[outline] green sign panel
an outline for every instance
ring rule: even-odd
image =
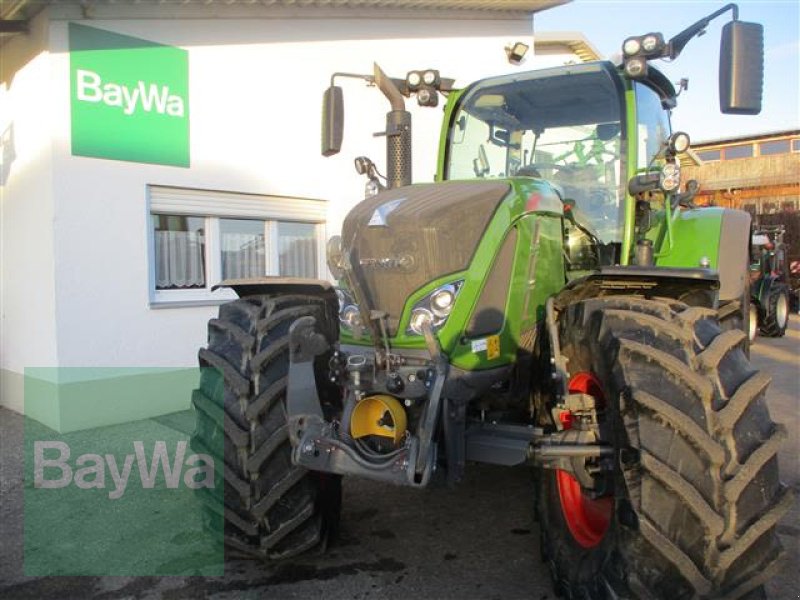
[[[189,134],[188,54],[185,50],[70,22],[69,30],[71,97],[72,155],[186,167],[190,166]]]

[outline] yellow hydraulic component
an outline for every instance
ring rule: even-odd
[[[353,410],[350,423],[350,430],[352,438],[359,438],[373,435],[391,439],[396,447],[400,442],[406,433],[407,419],[404,408],[396,398],[386,395],[374,395],[365,398],[358,402]]]

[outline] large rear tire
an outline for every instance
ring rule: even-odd
[[[770,378],[752,368],[743,351],[745,334],[738,330],[720,331],[715,312],[668,300],[661,301],[622,296],[588,300],[570,305],[560,317],[561,344],[571,373],[587,372],[601,383],[606,409],[601,415],[615,450],[612,490],[605,499],[585,496],[581,502],[566,501],[557,470],[540,470],[537,508],[541,527],[543,559],[548,562],[559,596],[584,599],[629,598],[677,600],[687,598],[757,598],[763,596],[762,584],[775,573],[782,550],[775,534],[776,521],[791,507],[792,497],[778,479],[777,448],[786,431],[771,421],[763,396]],[[575,536],[575,524],[593,524],[593,536]],[[576,514],[576,508],[602,517],[589,520]],[[603,503],[614,502],[604,525]]]
[[[768,299],[764,306],[760,328],[762,335],[769,337],[781,337],[785,335],[788,324],[790,309],[790,300],[788,287],[782,283],[774,283],[769,295]]]
[[[193,397],[197,427],[192,438],[193,449],[219,454],[211,449],[222,449],[224,492],[222,496],[202,492],[210,523],[222,523],[225,545],[238,553],[265,559],[287,558],[315,548],[323,548],[338,525],[341,502],[340,478],[311,472],[292,464],[285,403],[289,361],[288,329],[296,319],[308,315],[315,316],[331,342],[337,335],[324,300],[311,296],[251,296],[220,306],[219,317],[208,322],[208,347],[200,350],[201,382]]]

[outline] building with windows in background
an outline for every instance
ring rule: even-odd
[[[0,5],[0,183],[2,219],[2,338],[0,349],[0,403],[62,430],[116,422],[112,410],[76,421],[68,413],[65,388],[154,367],[179,370],[196,365],[197,349],[206,343],[206,323],[234,293],[213,287],[223,279],[267,274],[328,278],[324,252],[326,237],[338,232],[347,211],[363,198],[365,181],[351,167],[354,156],[369,155],[381,166],[385,152],[382,139],[372,135],[383,128],[389,103],[361,80],[343,80],[347,124],[343,152],[327,160],[319,156],[321,95],[335,72],[372,73],[374,60],[391,76],[404,77],[409,70],[435,68],[461,86],[485,76],[599,58],[583,36],[547,36],[523,67],[509,64],[504,47],[519,40],[533,46],[535,14],[568,0],[398,0],[364,1],[124,0],[20,0]],[[431,181],[435,169],[441,110],[414,107],[415,181]],[[189,393],[141,403],[140,418],[189,408]],[[46,402],[24,406],[26,380],[53,388]]]
[[[741,209],[756,215],[800,211],[800,130],[785,130],[754,135],[698,142],[692,143],[692,150],[699,159],[699,164],[684,166],[683,180],[696,179],[701,183],[701,189],[696,199],[697,204],[710,204]]]

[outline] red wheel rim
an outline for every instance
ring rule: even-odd
[[[588,496],[583,492],[579,483],[571,474],[562,470],[556,470],[556,478],[562,511],[569,530],[576,542],[584,548],[591,548],[597,546],[603,539],[609,527],[613,509],[613,498],[609,496],[593,499]],[[582,372],[575,375],[570,381],[568,388],[570,393],[583,393],[591,395],[600,402],[604,401],[604,396],[600,382],[592,373]]]

